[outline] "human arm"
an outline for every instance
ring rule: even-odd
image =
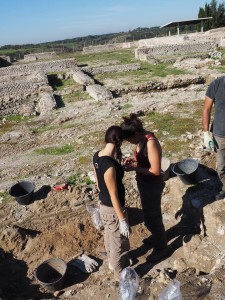
[[[209,127],[211,116],[211,112],[213,104],[213,100],[210,98],[206,96],[205,99],[204,105],[203,109],[202,118],[203,131],[205,132],[209,131]]]
[[[120,220],[126,219],[125,218],[125,216],[122,210],[119,199],[116,181],[116,171],[114,167],[111,167],[107,169],[107,170],[104,174],[104,178],[106,186],[108,190],[115,212],[119,219]]]
[[[94,175],[95,179],[98,192],[100,192],[99,185],[98,184],[98,180],[95,168],[94,169],[94,165],[93,167]]]
[[[212,137],[209,131],[209,128],[211,116],[211,112],[213,104],[213,100],[207,96],[206,95],[205,99],[202,116],[203,133],[204,137],[204,145],[207,149],[212,148],[213,148],[214,144]]]
[[[159,176],[161,173],[161,148],[159,142],[155,139],[149,139],[146,146],[146,154],[148,158],[150,164],[150,168],[146,167],[139,167],[132,165],[125,165],[124,170],[127,171],[135,171],[146,175]]]
[[[129,225],[127,224],[126,217],[122,209],[119,199],[116,181],[116,171],[114,167],[111,167],[107,169],[107,170],[104,174],[104,178],[106,186],[108,190],[112,203],[114,209],[117,216],[119,220],[119,227],[120,233],[128,238],[130,233],[129,229]]]

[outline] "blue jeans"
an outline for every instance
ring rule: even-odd
[[[162,194],[165,184],[163,180],[145,182],[143,181],[137,181],[137,184],[141,200],[142,207],[143,211],[145,225],[152,235],[153,245],[154,249],[164,249],[167,245],[167,241],[164,224],[163,223],[161,209],[161,200]]]

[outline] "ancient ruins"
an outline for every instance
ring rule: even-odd
[[[113,276],[108,267],[104,249],[102,232],[95,229],[86,208],[86,204],[98,202],[98,194],[93,179],[92,156],[99,148],[104,139],[104,130],[112,124],[120,124],[123,116],[135,111],[144,120],[145,126],[153,131],[160,139],[163,149],[163,154],[170,159],[172,165],[184,158],[195,158],[199,163],[199,183],[186,185],[170,169],[163,193],[162,204],[163,218],[171,251],[171,256],[156,264],[148,264],[145,259],[152,251],[151,247],[145,247],[142,241],[148,233],[144,225],[139,196],[135,180],[135,175],[131,172],[125,174],[124,180],[130,225],[132,230],[130,241],[133,266],[140,277],[137,299],[146,300],[155,300],[163,289],[171,283],[174,277],[180,281],[183,300],[212,299],[224,299],[225,261],[224,243],[225,239],[225,210],[224,201],[214,201],[214,197],[219,185],[214,154],[203,149],[202,140],[201,110],[206,89],[211,80],[223,74],[224,59],[220,50],[224,48],[225,28],[206,32],[156,38],[136,42],[87,47],[82,50],[84,54],[132,49],[134,59],[132,63],[120,64],[116,61],[91,61],[87,64],[79,64],[75,58],[59,59],[54,53],[34,54],[16,63],[8,61],[6,65],[0,67],[0,145],[1,149],[0,168],[0,238],[1,242],[0,253],[0,299],[113,299],[118,299],[118,287],[113,282]],[[37,266],[53,256],[63,259],[68,265],[67,277],[63,289],[53,294],[46,290],[34,276]],[[168,75],[163,78],[155,77],[151,80],[146,76],[144,82],[139,82],[129,74],[133,71],[141,71],[141,66],[143,61],[154,66],[162,62],[169,61],[172,66],[185,71],[182,75]],[[35,184],[34,201],[28,205],[21,205],[8,195],[11,185],[23,179],[31,181]],[[72,260],[83,251],[94,258],[99,262],[98,270],[89,274],[85,274],[71,264]],[[76,84],[74,90],[69,86],[60,90],[53,89],[55,79],[68,79]],[[133,152],[133,146],[125,142],[122,146],[123,155],[130,156]],[[69,178],[71,183],[68,189],[54,190],[54,186],[65,184]],[[59,97],[69,96],[63,106],[59,106]],[[22,116],[19,121],[10,120],[11,115]],[[119,80],[111,75],[120,74]],[[78,92],[78,96],[73,98],[73,93]],[[100,73],[101,80],[96,79]],[[8,58],[3,56],[2,61]]]

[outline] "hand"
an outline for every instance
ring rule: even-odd
[[[122,219],[124,220],[120,220],[119,223],[119,230],[120,234],[126,237],[127,238],[129,238],[130,234],[129,226],[126,220],[127,219]]]
[[[134,171],[136,168],[136,166],[130,165],[124,165],[123,167],[124,171],[129,172],[130,171]]]
[[[214,142],[211,135],[209,131],[206,131],[202,134],[204,134],[204,145],[206,148],[207,149],[213,150],[214,148]]]
[[[136,162],[136,159],[133,157],[126,157],[124,158],[123,159],[123,164],[128,165],[128,164],[132,164]]]

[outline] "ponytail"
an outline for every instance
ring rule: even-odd
[[[108,128],[105,135],[105,142],[108,143],[112,143],[115,145],[116,151],[115,155],[119,162],[121,162],[122,156],[121,147],[120,147],[123,140],[123,134],[122,129],[118,126],[112,126]]]

